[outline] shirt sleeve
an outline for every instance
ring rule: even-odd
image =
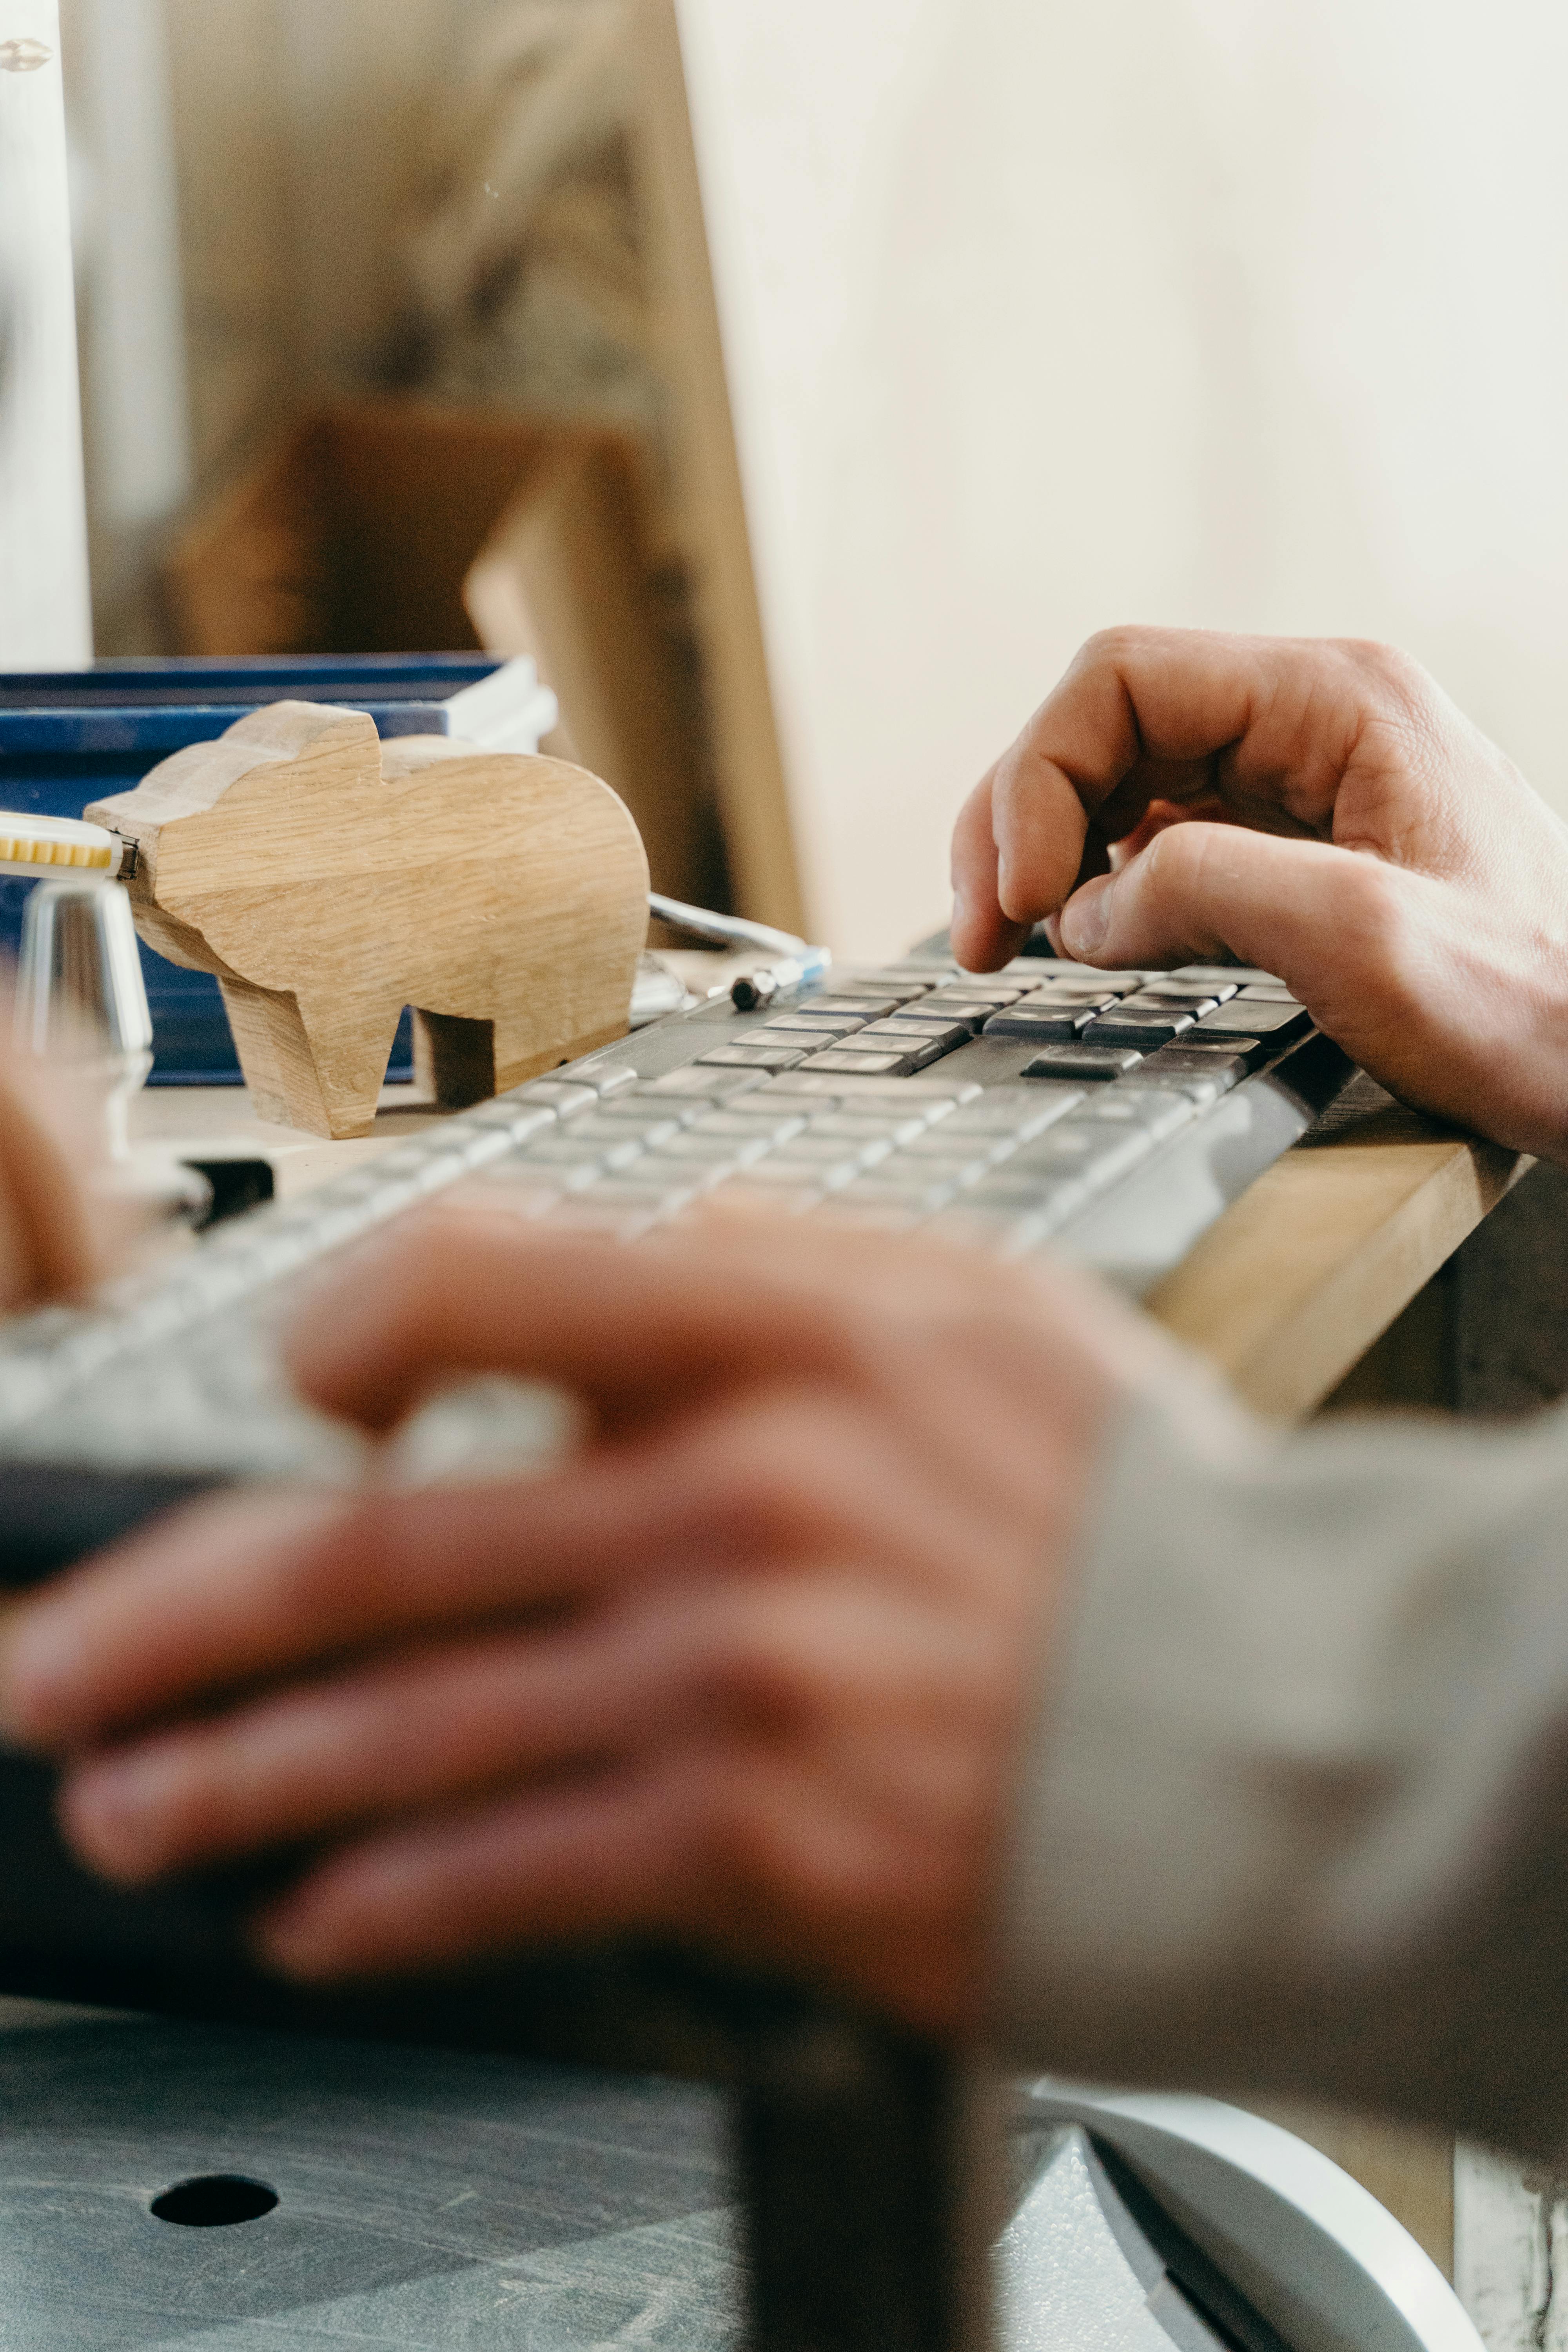
[[[1237,2093],[1310,2093],[1447,2126],[1530,2154],[1557,2155],[1568,2127],[1568,1413],[1545,1414],[1521,1435],[1384,1422],[1362,1431],[1277,1439],[1227,1409],[1195,1426],[1170,1405],[1145,1399],[1128,1413],[1110,1447],[1073,1603],[1050,1660],[1023,1777],[1007,1873],[999,1972],[1002,2038],[1016,2059],[1100,2078]]]

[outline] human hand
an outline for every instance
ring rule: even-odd
[[[969,969],[994,969],[1016,951],[1032,921],[1049,917],[1063,952],[1103,970],[1210,960],[1224,952],[1281,975],[1328,1035],[1398,1095],[1516,1148],[1568,1160],[1568,829],[1414,661],[1377,646],[1128,628],[1094,638],[963,809],[953,840],[953,951]]]
[[[10,1002],[0,989],[0,1313],[82,1288],[105,1269],[107,1256],[124,1222],[107,1205],[95,1214],[82,1179],[91,1158],[91,1129],[82,1106],[47,1080],[46,1072],[9,1045]]]
[[[125,1884],[304,1843],[316,1856],[254,1927],[266,1962],[307,1980],[405,1972],[583,1935],[637,1932],[848,1990],[928,2030],[956,2029],[978,2002],[1015,1773],[1099,1452],[1122,1392],[1149,1377],[1164,1343],[1114,1302],[1058,1268],[996,1267],[970,1254],[731,1214],[623,1249],[454,1202],[368,1251],[307,1316],[294,1354],[307,1392],[374,1430],[389,1427],[441,1380],[496,1367],[558,1381],[589,1403],[595,1429],[581,1453],[529,1480],[325,1499],[255,1497],[204,1506],[78,1572],[17,1613],[0,1647],[0,1730],[68,1763],[61,1818],[84,1859]]]

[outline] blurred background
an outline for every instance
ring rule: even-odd
[[[1382,635],[1406,645],[1568,812],[1559,692],[1568,624],[1568,171],[1559,123],[1568,79],[1568,16],[1542,0],[1299,0],[1288,10],[1225,0],[679,0],[679,46],[702,205],[682,208],[672,89],[644,21],[669,0],[64,0],[96,645],[100,652],[530,649],[561,697],[567,742],[627,793],[665,887],[809,929],[844,952],[893,951],[942,918],[952,811],[1092,628],[1124,619]],[[719,393],[690,362],[714,300],[724,368]],[[739,535],[723,520],[727,464],[744,499]]]

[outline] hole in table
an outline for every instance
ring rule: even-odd
[[[279,2203],[278,2193],[265,2183],[238,2175],[222,2174],[196,2177],[179,2183],[160,2193],[152,2200],[151,2210],[155,2218],[170,2223],[190,2227],[222,2227],[254,2221],[272,2210]]]

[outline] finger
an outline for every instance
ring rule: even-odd
[[[60,1817],[75,1850],[98,1872],[126,1884],[336,1836],[573,1771],[599,1770],[689,1737],[696,1727],[770,1741],[836,1736],[862,1786],[887,1777],[885,1727],[915,1726],[912,1764],[898,1745],[899,1767],[931,1821],[952,1810],[952,1720],[982,1718],[1016,1683],[1016,1644],[972,1615],[848,1580],[795,1570],[761,1585],[695,1586],[559,1630],[491,1632],[483,1641],[404,1653],[87,1760],[68,1777]]]
[[[665,1790],[655,1780],[611,1776],[510,1798],[366,1838],[332,1854],[255,1919],[251,1939],[263,1964],[306,1983],[393,1977],[576,1939],[656,1931],[685,1906],[675,1879],[684,1865],[684,1842]]]
[[[251,1938],[263,1963],[300,1982],[398,1978],[585,1939],[650,1935],[680,1941],[739,1965],[862,1991],[924,2029],[946,2030],[972,1993],[980,1958],[994,1817],[983,1834],[931,1840],[921,1824],[847,1802],[837,1775],[794,1756],[737,1758],[695,1748],[653,1769],[515,1796],[363,1839],[331,1854],[255,1918]]]
[[[603,1591],[742,1568],[786,1555],[811,1559],[847,1545],[871,1557],[896,1544],[910,1578],[941,1576],[945,1546],[964,1540],[964,1495],[933,1501],[910,1458],[877,1475],[862,1418],[834,1401],[761,1393],[694,1420],[676,1435],[617,1446],[529,1480],[342,1498],[259,1498],[196,1507],[93,1563],[15,1612],[0,1645],[0,1733],[41,1752],[77,1751],[259,1683],[427,1633],[560,1610]]]
[[[968,971],[994,971],[1019,952],[1029,934],[1029,924],[1013,922],[1002,912],[998,885],[998,861],[993,814],[994,768],[965,801],[955,824],[950,860],[953,903],[950,924],[950,945],[960,966]]]
[[[128,1884],[329,1837],[563,1770],[603,1764],[647,1744],[669,1720],[689,1655],[691,1629],[667,1612],[641,1612],[620,1621],[530,1633],[496,1629],[479,1641],[398,1654],[87,1760],[63,1784],[61,1822],[78,1854],[100,1874]]]
[[[613,1425],[689,1404],[714,1388],[781,1374],[831,1376],[850,1352],[847,1322],[820,1287],[809,1293],[770,1274],[765,1249],[754,1249],[745,1282],[705,1261],[703,1249],[676,1236],[630,1253],[594,1234],[535,1230],[471,1197],[426,1213],[363,1250],[311,1300],[290,1341],[292,1366],[303,1390],[330,1410],[377,1428],[392,1426],[429,1389],[455,1374],[501,1369],[558,1381],[595,1404]]]
[[[981,859],[971,848],[965,870],[974,880],[966,922],[980,941],[1001,917],[1018,924],[1055,915],[1081,875],[1085,838],[1121,839],[1133,833],[1152,801],[1190,803],[1217,793],[1233,819],[1289,832],[1321,834],[1330,827],[1340,782],[1363,741],[1367,713],[1394,689],[1365,647],[1132,628],[1092,639],[993,773],[990,807],[996,870],[994,913],[985,900]]]
[[[14,1305],[79,1290],[99,1270],[98,1242],[89,1217],[86,1195],[66,1146],[63,1113],[58,1134],[29,1091],[16,1083],[5,1084],[5,1069],[0,1066],[0,1281],[4,1304]]]
[[[1125,965],[1162,966],[1228,955],[1281,976],[1314,1012],[1335,1005],[1345,986],[1348,919],[1360,900],[1370,861],[1363,854],[1221,824],[1195,822],[1165,828],[1118,874],[1089,884],[1069,901],[1061,917],[1063,943],[1074,957],[1111,970]]]

